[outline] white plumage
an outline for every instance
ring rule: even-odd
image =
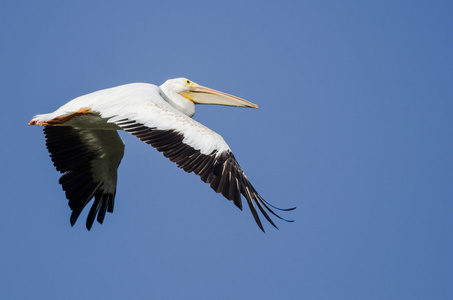
[[[87,219],[87,228],[90,229],[96,216],[99,223],[103,222],[106,211],[112,212],[117,182],[117,169],[124,153],[124,145],[116,130],[124,129],[154,147],[181,168],[188,172],[193,172],[216,191],[222,194],[242,209],[241,194],[244,196],[259,227],[264,230],[257,213],[256,207],[273,226],[275,225],[267,214],[265,209],[280,218],[270,209],[270,205],[259,195],[250,183],[235,159],[229,147],[221,136],[191,118],[195,111],[194,104],[215,104],[258,108],[256,105],[240,98],[204,87],[184,78],[168,80],[160,87],[145,83],[133,83],[103,90],[75,98],[52,113],[37,115],[28,124],[45,126],[46,144],[57,170],[64,173],[60,180],[72,211],[71,222],[73,226],[86,204],[94,197],[95,199]]]

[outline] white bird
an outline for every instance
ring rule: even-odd
[[[30,121],[29,125],[43,125],[47,147],[55,167],[63,174],[59,181],[66,194],[72,212],[70,220],[72,227],[83,209],[94,196],[94,201],[87,218],[86,227],[90,231],[97,214],[97,221],[102,224],[107,211],[113,212],[117,181],[117,170],[124,153],[124,145],[116,130],[125,130],[155,148],[186,172],[194,172],[215,191],[231,201],[242,210],[241,194],[246,200],[257,224],[264,231],[256,207],[271,224],[277,228],[266,211],[283,220],[270,207],[287,211],[295,208],[283,209],[272,206],[261,197],[250,183],[225,141],[220,135],[192,119],[195,111],[195,104],[215,104],[231,106],[259,108],[257,105],[237,97],[201,86],[185,78],[170,79],[160,86],[144,83],[132,83],[98,91],[73,99],[52,113],[37,115]]]

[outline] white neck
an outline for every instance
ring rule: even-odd
[[[171,105],[176,109],[186,115],[190,117],[192,117],[195,113],[195,107],[194,103],[175,92],[168,88],[165,84],[165,83],[160,86],[160,87],[163,93],[162,94],[163,98]]]

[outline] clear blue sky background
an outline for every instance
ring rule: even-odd
[[[453,19],[452,1],[122,1],[1,1],[0,6],[2,122],[1,132],[0,299],[452,299],[453,295]],[[70,211],[44,144],[42,129],[25,125],[34,114],[51,112],[72,98],[100,89],[132,82],[162,83],[167,79],[181,76],[259,104],[259,110],[214,106],[199,106],[194,118],[223,135],[252,183],[267,201],[282,207],[298,206],[297,210],[283,215],[297,221],[293,223],[277,222],[281,230],[266,226],[267,234],[260,232],[248,210],[240,211],[193,175],[184,173],[149,146],[123,133],[127,151],[120,167],[115,213],[107,215],[103,226],[96,223],[90,233],[85,228],[86,210],[73,228],[69,224]]]

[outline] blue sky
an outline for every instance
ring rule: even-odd
[[[404,299],[450,299],[453,295],[453,158],[452,154],[453,114],[453,5],[448,1],[278,1],[156,1],[76,1],[3,1],[0,5],[0,51],[3,113],[1,193],[0,299]],[[240,211],[192,174],[185,174],[152,148],[126,133],[121,134],[126,144],[126,153],[120,167],[115,212],[107,215],[103,225],[95,224],[89,233],[84,226],[87,210],[73,228],[69,223],[70,211],[45,146],[41,128],[26,125],[34,114],[50,112],[75,97],[104,88],[132,82],[163,83],[166,79],[185,76],[203,85],[242,97],[261,106],[258,110],[215,106],[197,106],[195,119],[223,135],[251,182],[265,199],[280,207],[298,206],[297,210],[283,215],[295,223],[276,222],[280,230],[265,225],[266,235],[259,230],[248,210]]]

